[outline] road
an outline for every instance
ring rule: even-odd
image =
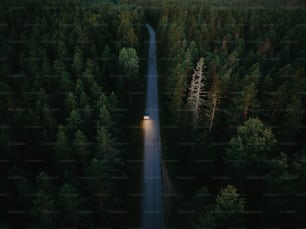
[[[143,182],[143,211],[142,220],[143,228],[148,229],[159,229],[163,228],[163,206],[162,189],[161,162],[160,124],[159,113],[158,86],[158,79],[156,57],[156,39],[154,30],[150,25],[146,24],[150,37],[149,43],[147,77],[147,84],[146,105],[145,109],[148,113],[151,119],[143,121],[144,141],[144,146],[143,175],[144,173]]]

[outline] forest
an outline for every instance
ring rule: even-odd
[[[172,179],[180,193],[175,199],[177,210],[172,217],[174,221],[179,220],[180,228],[251,228],[296,228],[305,226],[305,165],[305,135],[306,118],[304,109],[306,105],[305,95],[306,87],[305,68],[306,54],[306,13],[303,7],[295,8],[283,7],[233,6],[229,7],[213,6],[200,3],[187,7],[183,4],[168,3],[158,11],[151,12],[151,18],[158,17],[157,30],[159,44],[161,89],[164,131],[163,136],[163,155],[172,175]]]
[[[23,4],[17,3],[1,3],[0,9],[1,33],[0,54],[1,52],[0,83],[0,118],[1,122],[0,137],[1,156],[0,227],[17,228],[34,227],[49,228],[70,227],[89,228],[113,225],[121,229],[127,223],[118,210],[126,207],[126,147],[129,100],[126,90],[136,88],[130,82],[136,81],[140,70],[140,58],[137,54],[141,51],[142,29],[144,15],[141,8],[134,6],[117,6],[109,2],[102,2],[99,6],[88,5],[71,1],[29,1]]]
[[[165,226],[179,228],[306,228],[306,111],[306,10],[304,1],[289,1],[288,5],[279,5],[272,0],[268,6],[262,1],[192,1],[163,1],[133,0],[127,1],[13,0],[0,2],[0,214],[0,228],[130,228],[129,210],[140,203],[129,200],[129,192],[140,182],[129,159],[142,149],[142,144],[132,143],[140,129],[129,127],[137,125],[143,114],[144,94],[134,95],[145,90],[145,78],[147,46],[147,34],[144,24],[149,23],[154,27],[157,37],[162,153],[162,160],[167,168],[174,192],[169,197],[171,205],[165,215]]]

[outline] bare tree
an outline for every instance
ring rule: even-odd
[[[194,128],[197,128],[197,125],[199,120],[201,109],[204,105],[207,94],[205,90],[205,84],[206,78],[204,75],[204,67],[205,69],[204,63],[204,59],[202,56],[198,62],[195,70],[192,76],[192,79],[189,90],[189,94],[187,102],[189,107],[192,111],[193,115],[193,124]]]
[[[217,106],[219,102],[221,97],[220,94],[220,83],[218,78],[214,76],[214,80],[210,89],[208,93],[208,97],[206,107],[206,115],[208,119],[208,129],[209,133],[211,132],[216,114]]]

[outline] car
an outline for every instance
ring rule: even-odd
[[[146,120],[150,119],[149,114],[148,112],[145,112],[143,118],[145,120]]]

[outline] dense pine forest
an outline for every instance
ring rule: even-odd
[[[306,100],[305,94],[306,88],[305,66],[306,60],[306,12],[304,8],[279,6],[267,7],[255,5],[236,5],[229,7],[199,3],[192,5],[168,3],[158,11],[151,11],[151,18],[157,18],[157,32],[159,37],[161,92],[163,104],[164,146],[164,158],[172,174],[172,179],[180,194],[175,199],[177,210],[172,217],[180,228],[228,228],[239,227],[256,228],[271,227],[290,228],[305,227],[305,197],[306,141],[305,136],[306,118],[305,114]]]
[[[126,209],[126,152],[128,112],[129,100],[126,90],[134,87],[129,83],[137,80],[140,63],[138,53],[141,49],[142,31],[144,16],[142,9],[130,6],[119,6],[106,2],[96,5],[87,5],[70,1],[19,1],[11,3],[2,3],[0,8],[1,36],[0,50],[1,56],[0,78],[1,104],[0,112],[1,182],[0,189],[1,197],[0,226],[16,228],[35,227],[50,228],[67,227],[90,228],[114,225],[123,228],[126,222],[119,210]]]
[[[74,1],[66,0],[22,1],[15,0],[0,2],[0,228],[129,228],[129,210],[140,203],[129,200],[130,190],[140,190],[129,186],[140,186],[140,169],[128,159],[142,159],[136,152],[141,152],[143,146],[135,142],[134,136],[141,136],[141,128],[134,128],[132,135],[129,127],[139,125],[144,101],[147,34],[144,23],[151,23],[157,33],[159,85],[163,162],[168,171],[172,189],[170,195],[164,195],[167,227],[188,228],[306,228],[306,111],[306,11],[304,1],[289,1],[289,5],[279,5],[273,0],[267,6],[265,1],[166,1]]]

